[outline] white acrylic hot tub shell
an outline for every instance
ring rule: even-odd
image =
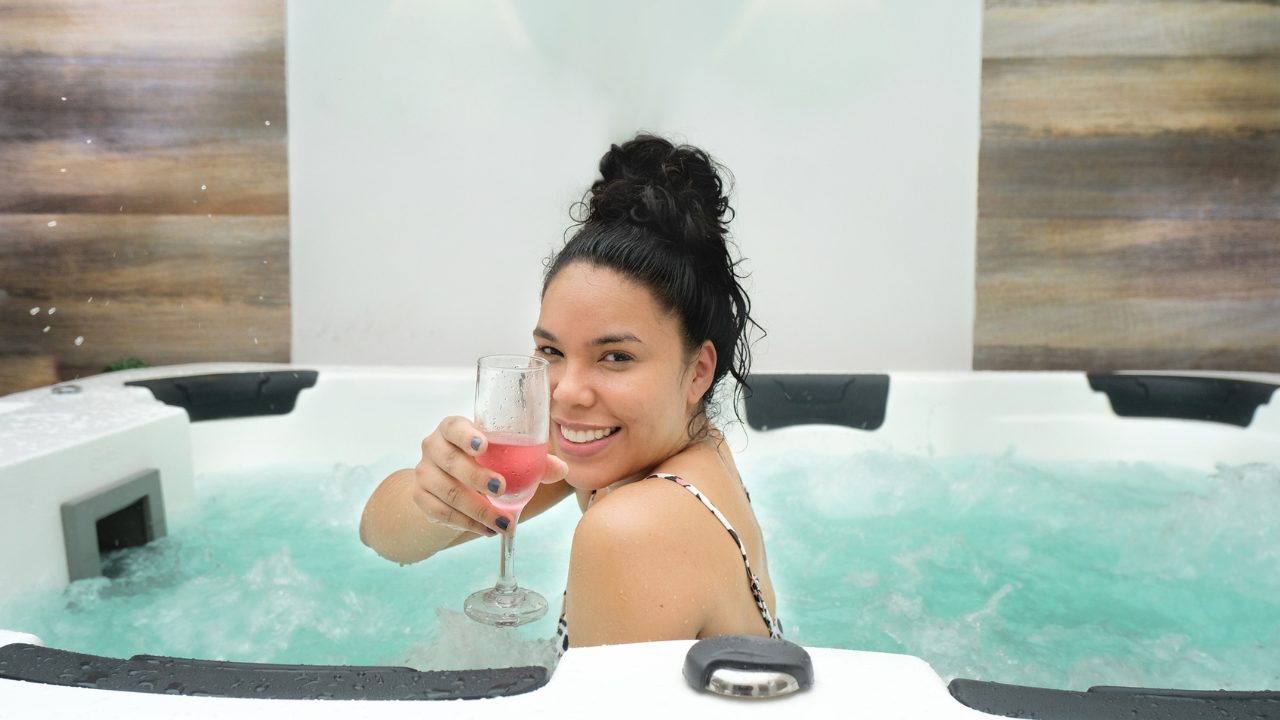
[[[120,387],[127,379],[288,368],[283,366],[217,364],[128,371],[79,381],[79,395],[55,395],[47,388],[4,397],[0,405],[0,599],[36,585],[57,587],[67,580],[58,507],[63,500],[148,467],[160,468],[170,515],[190,509],[193,472],[214,472],[250,464],[333,459],[349,463],[371,463],[399,448],[411,452],[443,414],[470,414],[472,369],[387,369],[322,367],[315,387],[302,391],[293,414],[190,424],[184,412],[157,402],[144,390]],[[255,700],[183,697],[59,687],[0,679],[0,717],[228,717],[452,717],[515,713],[532,718],[605,712],[625,717],[687,711],[710,717],[795,711],[799,716],[831,713],[868,718],[988,718],[953,701],[941,679],[921,659],[900,655],[814,648],[815,689],[783,701],[730,700],[695,693],[686,686],[680,672],[689,641],[570,650],[546,688],[519,697],[437,703]],[[1156,460],[1209,469],[1216,463],[1280,462],[1280,399],[1259,408],[1250,428],[1180,420],[1116,418],[1105,395],[1092,391],[1082,373],[905,373],[892,376],[885,424],[874,432],[815,426],[785,428],[764,433],[739,429],[732,443],[752,453],[799,453],[837,443],[850,447],[933,454],[1006,452],[1013,447],[1022,457],[1048,459]],[[0,634],[0,644],[31,640],[17,634]],[[1255,375],[1248,378],[1277,384],[1280,376]]]

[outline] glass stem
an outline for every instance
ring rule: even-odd
[[[515,572],[514,551],[514,537],[519,516],[512,516],[512,524],[508,532],[501,534],[502,552],[501,556],[500,575],[496,584],[496,591],[506,594],[514,593],[517,589],[517,584]]]

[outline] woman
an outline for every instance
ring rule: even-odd
[[[743,634],[780,636],[762,535],[727,444],[707,413],[711,398],[727,374],[742,384],[749,369],[749,304],[726,243],[729,207],[717,164],[698,149],[643,135],[605,153],[587,205],[588,217],[546,268],[539,322],[533,332],[536,354],[549,360],[552,423],[546,476],[521,517],[529,519],[573,493],[584,512],[574,533],[562,624],[564,647]],[[485,448],[485,438],[466,418],[450,417],[422,442],[422,462],[388,477],[369,499],[361,524],[361,540],[388,559],[409,564],[472,538],[507,530],[512,520],[485,500],[502,492],[502,478],[475,463]]]

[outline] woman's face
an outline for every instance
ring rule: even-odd
[[[708,340],[691,358],[684,348],[677,319],[660,307],[648,289],[607,268],[578,261],[560,270],[545,291],[534,339],[538,356],[548,359],[551,397],[551,449],[569,465],[568,482],[577,489],[594,490],[649,470],[684,448],[689,442],[689,422],[710,382],[715,365],[715,350]]]

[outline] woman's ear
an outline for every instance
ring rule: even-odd
[[[714,344],[709,340],[705,340],[696,353],[691,369],[692,379],[687,400],[690,405],[698,405],[712,384],[717,363],[717,354]]]

